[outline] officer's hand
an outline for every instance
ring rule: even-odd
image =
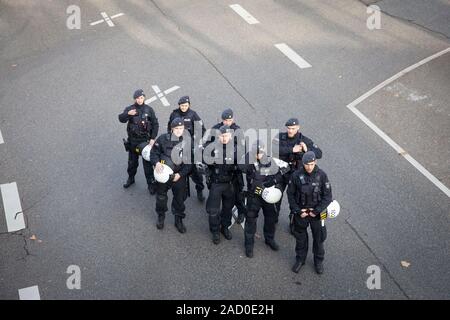
[[[305,151],[305,154],[308,150],[308,149],[305,143],[304,142],[300,142],[300,146],[302,149],[304,153]]]
[[[133,116],[137,114],[137,113],[136,109],[132,109],[128,112],[128,116],[129,115]]]
[[[300,153],[302,150],[302,146],[300,145],[295,145],[293,149],[293,153]]]
[[[309,213],[310,216],[314,218],[315,216],[316,218],[316,215],[313,210],[310,210]]]
[[[173,182],[177,182],[181,177],[180,174],[176,173],[174,175]]]
[[[301,218],[306,218],[308,215],[307,209],[301,209],[301,215],[300,213]]]
[[[155,171],[158,173],[162,173],[164,168],[162,164],[159,162],[157,164],[156,162]]]
[[[149,142],[149,145],[152,146],[155,142],[154,138],[153,140],[152,138]]]

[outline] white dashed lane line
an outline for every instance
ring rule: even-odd
[[[3,204],[7,225],[8,232],[15,232],[21,230],[25,228],[25,222],[18,191],[17,185],[14,181],[13,183],[5,184],[0,185],[0,191],[2,198]]]
[[[313,67],[311,65],[286,44],[285,43],[281,43],[279,44],[275,44],[275,47],[278,49],[285,55],[301,69]]]
[[[230,5],[231,10],[232,9],[240,16],[249,24],[257,24],[260,22],[247,11],[241,6],[238,4],[237,4]]]
[[[0,144],[3,144],[4,142],[4,140],[0,129]]]
[[[18,290],[20,300],[41,300],[38,286],[31,286],[33,287],[29,287],[21,289]]]
[[[450,47],[424,59],[413,65],[403,70],[381,83],[346,106],[349,109],[378,135],[395,150],[398,154],[402,156],[437,187],[449,197],[450,197],[450,191],[448,187],[443,184],[401,147],[379,128],[359,111],[356,106],[369,97],[390,83],[391,83],[407,73],[428,62],[443,55],[444,54],[450,51]]]

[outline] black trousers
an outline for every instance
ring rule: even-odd
[[[212,183],[211,186],[206,204],[206,210],[209,216],[209,228],[212,233],[217,233],[220,231],[220,227],[228,228],[231,224],[232,214],[232,209],[234,205],[234,188],[232,183]]]
[[[130,178],[134,178],[137,172],[137,169],[139,165],[139,157],[141,156],[132,151],[129,151],[128,160],[128,167],[127,171]],[[155,182],[153,171],[153,168],[150,162],[145,160],[142,157],[142,162],[146,179],[148,186]]]
[[[165,216],[165,214],[168,210],[167,201],[168,203],[168,196],[167,194],[170,189],[172,190],[173,197],[171,206],[173,215],[185,218],[185,207],[184,202],[187,197],[187,190],[186,177],[181,177],[176,183],[170,182],[164,184],[157,182],[156,185],[156,211],[159,216]]]
[[[237,208],[238,212],[239,215],[243,215],[246,216],[247,212],[247,207],[245,203],[245,198],[244,194],[240,188],[239,184],[237,179],[234,179],[233,182],[233,186],[235,191],[235,195],[234,204]]]
[[[301,218],[300,214],[295,214],[293,219],[294,223],[294,235],[296,239],[296,244],[295,248],[296,254],[296,259],[304,263],[306,259],[308,251],[308,234],[307,229],[309,225],[311,230],[313,241],[313,245],[314,263],[323,262],[325,253],[324,246],[324,242],[326,238],[327,234],[326,226],[321,226],[321,221],[316,218],[309,217]]]
[[[204,188],[203,180],[203,176],[200,174],[195,166],[194,165],[190,175],[192,179],[192,180],[195,184],[195,187],[197,191],[202,191]]]
[[[247,214],[245,224],[245,228],[244,232],[245,238],[245,247],[253,247],[254,243],[254,237],[256,232],[257,226],[257,220],[259,213],[260,209],[262,209],[264,217],[264,225],[263,229],[265,240],[273,240],[275,235],[275,231],[277,218],[277,213],[276,204],[270,204],[266,202],[259,196],[250,195],[247,200]]]

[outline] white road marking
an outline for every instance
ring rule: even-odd
[[[3,144],[4,142],[4,140],[0,129],[0,144]]]
[[[299,67],[300,67],[301,69],[313,67],[305,60],[292,49],[287,45],[285,43],[281,43],[279,44],[275,44],[276,49],[277,48],[293,62]]]
[[[110,17],[105,13],[107,12],[101,12],[103,19],[96,21],[95,21],[89,24],[92,26],[99,24],[103,22],[106,22],[110,27],[114,27],[115,26],[113,22],[111,20],[124,15],[124,13],[119,13],[114,15]]]
[[[235,224],[237,216],[237,211],[238,211],[236,206],[234,206],[232,210],[232,222],[230,226],[228,227],[229,229]],[[245,231],[245,226],[244,228],[245,222],[245,217],[244,219],[241,223],[240,225]]]
[[[378,85],[355,100],[346,106],[350,109],[350,110],[395,150],[416,168],[420,172],[427,178],[437,187],[449,197],[450,197],[450,191],[448,187],[443,184],[410,155],[394,141],[373,123],[358,110],[356,108],[357,105],[390,83],[396,80],[407,73],[428,62],[450,51],[450,47],[420,61],[412,66],[406,68]]]
[[[232,9],[239,15],[249,24],[257,24],[260,22],[255,18],[247,11],[241,6],[238,4],[237,4],[230,5],[231,10]]]
[[[16,182],[0,185],[0,192],[2,196],[3,204],[4,209],[6,218],[8,232],[13,232],[21,230],[25,228],[25,223],[21,205],[20,199]]]
[[[112,21],[106,13],[107,12],[101,12],[101,14],[106,22],[110,27],[114,27],[114,25]]]
[[[38,286],[34,286],[30,287],[21,289],[18,290],[20,300],[41,300]]]
[[[124,15],[124,13],[121,13],[111,16],[111,19],[115,19],[116,18]]]
[[[162,92],[158,86],[156,85],[152,85],[152,88],[156,95],[144,101],[147,104],[151,103],[159,99],[165,107],[170,106],[170,104],[165,96],[179,89],[181,87],[177,86],[174,86]]]

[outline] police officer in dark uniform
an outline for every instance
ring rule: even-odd
[[[230,230],[232,215],[232,211],[235,201],[235,188],[233,182],[238,175],[242,175],[238,167],[236,147],[233,141],[233,130],[228,126],[222,125],[219,130],[220,132],[218,141],[208,142],[205,147],[204,160],[208,167],[206,174],[206,179],[209,190],[209,195],[206,204],[206,210],[209,216],[209,227],[212,234],[212,239],[214,244],[220,244],[220,236],[219,232],[221,232],[227,240],[232,240],[232,235]],[[210,156],[210,160],[205,160],[206,155]]]
[[[230,127],[234,132],[234,143],[237,148],[241,148],[241,150],[245,150],[245,141],[240,127],[235,122],[233,113],[232,109],[228,108],[223,111],[221,115],[222,122],[219,122],[211,128],[216,130],[220,129],[220,127],[225,125]],[[238,216],[235,223],[241,224],[245,217],[247,212],[247,208],[245,204],[244,187],[244,181],[240,179],[242,179],[242,175],[238,175],[233,181],[233,184],[236,191],[235,196],[235,200],[234,205],[236,205],[238,212]],[[214,142],[214,135],[209,139]]]
[[[182,118],[184,121],[185,130],[189,132],[191,139],[192,153],[197,150],[196,146],[198,145],[206,130],[204,126],[203,122],[196,112],[191,109],[191,102],[189,96],[182,96],[178,102],[179,108],[172,111],[169,118],[168,127],[168,132],[171,132],[171,122],[176,118]],[[205,199],[203,193],[204,186],[203,181],[203,177],[198,171],[194,165],[191,172],[191,177],[195,185],[197,193],[197,197],[200,202],[203,202]],[[194,163],[194,154],[192,154],[192,163]]]
[[[274,162],[272,157],[267,156],[265,148],[261,141],[257,141],[252,147],[249,153],[245,155],[245,160],[240,166],[241,170],[246,174],[248,184],[247,211],[244,234],[245,236],[245,252],[247,257],[253,258],[254,238],[256,233],[258,213],[262,209],[264,217],[264,227],[263,227],[265,242],[273,251],[278,251],[280,246],[274,241],[277,215],[276,203],[267,203],[262,197],[265,188],[275,186],[280,190],[283,177],[282,172],[276,163]]]
[[[143,148],[137,148],[145,143],[153,145],[159,129],[159,124],[154,111],[153,108],[144,103],[145,95],[143,89],[135,90],[133,97],[135,99],[135,103],[125,108],[125,110],[118,116],[120,122],[124,123],[128,122],[127,127],[128,139],[125,143],[125,147],[129,153],[128,162],[128,167],[127,171],[129,176],[127,181],[122,187],[127,188],[135,183],[135,177],[139,163],[139,150]],[[145,174],[149,190],[151,194],[155,194],[155,183],[151,163],[143,159],[142,160]]]
[[[296,262],[292,268],[293,272],[298,273],[306,260],[308,249],[308,238],[307,227],[310,226],[313,239],[313,249],[315,270],[319,274],[323,274],[323,263],[325,251],[324,244],[327,232],[326,227],[320,219],[321,213],[325,211],[327,207],[332,201],[332,195],[331,186],[328,180],[326,173],[317,166],[315,152],[309,151],[303,155],[302,159],[303,167],[293,173],[287,191],[290,209],[293,216],[294,228],[294,235],[296,239]]]
[[[322,159],[322,151],[312,140],[301,133],[300,130],[299,120],[296,118],[290,118],[284,125],[288,128],[286,132],[281,132],[273,141],[275,148],[278,146],[279,158],[289,164],[291,170],[284,175],[282,189],[283,193],[289,183],[290,175],[296,170],[302,168],[302,156],[308,151],[313,151],[318,159]],[[292,216],[290,216],[290,231],[293,232]],[[282,200],[276,205],[279,213]]]
[[[157,182],[156,191],[157,195],[156,200],[156,210],[158,217],[157,228],[161,230],[164,226],[165,213],[168,211],[167,203],[168,199],[167,193],[169,189],[172,189],[173,196],[172,205],[172,212],[175,217],[175,226],[180,233],[185,233],[186,229],[182,221],[185,217],[185,207],[184,202],[187,197],[187,179],[191,169],[191,165],[183,162],[183,150],[185,153],[187,147],[189,151],[191,146],[185,147],[183,141],[184,122],[182,118],[175,118],[171,123],[171,133],[167,133],[160,136],[155,142],[150,154],[150,163],[155,166],[155,171],[162,171],[164,167],[160,164],[165,164],[173,170],[173,174],[167,183],[161,183]],[[174,154],[179,159],[171,159]]]

